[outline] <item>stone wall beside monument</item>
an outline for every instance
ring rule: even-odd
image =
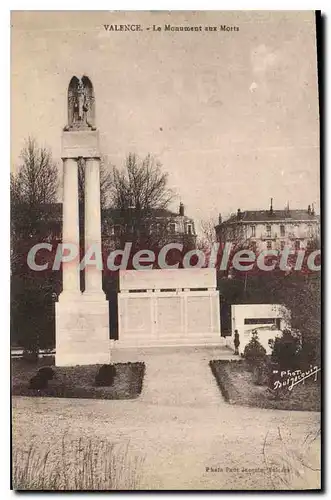
[[[179,345],[185,344],[192,345],[201,345],[212,344],[221,345],[225,341],[221,338],[219,300],[219,293],[216,289],[216,269],[165,269],[164,270],[120,271],[120,291],[118,297],[119,331],[119,339],[115,345],[124,346]]]

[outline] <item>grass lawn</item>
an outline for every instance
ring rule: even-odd
[[[320,383],[314,381],[314,377],[307,379],[301,383],[294,386],[291,392],[287,389],[283,389],[280,396],[278,391],[270,391],[267,386],[259,386],[254,383],[252,374],[244,360],[236,361],[214,360],[209,363],[219,387],[225,400],[231,404],[271,409],[309,411],[320,411]]]
[[[55,367],[55,362],[54,357],[45,357],[39,359],[37,363],[29,363],[21,359],[12,359],[12,395],[53,397],[76,398],[113,399],[133,399],[138,397],[141,392],[145,368],[145,364],[141,362],[131,363],[119,363],[114,365],[116,369],[116,373],[113,385],[109,387],[96,387],[94,384],[95,376],[101,365],[78,366],[72,367]],[[37,390],[29,388],[29,381],[37,372],[42,366],[51,366],[55,372],[55,379],[48,381],[48,389]]]

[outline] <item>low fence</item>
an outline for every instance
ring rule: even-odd
[[[39,357],[52,356],[56,355],[55,354],[55,349],[49,350],[51,349],[40,349],[38,355]],[[11,358],[22,358],[23,356],[24,350],[22,349],[11,349]]]

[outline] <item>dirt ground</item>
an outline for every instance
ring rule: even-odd
[[[233,406],[225,402],[208,365],[210,359],[218,359],[221,353],[204,349],[197,349],[189,353],[184,351],[159,353],[155,355],[144,353],[146,372],[142,393],[138,399],[122,401],[13,397],[13,449],[26,449],[31,442],[42,448],[53,447],[54,453],[60,453],[63,434],[78,439],[103,439],[115,444],[128,444],[131,454],[142,459],[139,484],[135,489],[170,490],[234,490],[315,489],[320,487],[320,414],[316,412],[284,411]]]

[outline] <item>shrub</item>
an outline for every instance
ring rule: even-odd
[[[50,367],[46,366],[39,369],[37,375],[48,380],[52,380],[54,377],[55,373],[53,369]]]
[[[266,357],[266,351],[259,341],[257,330],[253,330],[252,337],[248,344],[245,346],[244,353],[244,357],[250,364],[255,365],[261,364],[265,361]]]
[[[320,339],[313,339],[305,340],[301,350],[298,354],[300,368],[305,369],[310,365],[315,365],[320,366],[321,361],[320,344]]]
[[[251,340],[249,342],[245,347],[244,352],[244,357],[249,364],[253,372],[254,383],[258,385],[264,385],[266,378],[266,363],[267,357],[265,348],[261,344],[258,339],[258,335],[257,330],[253,331]]]
[[[254,383],[257,385],[269,386],[270,373],[271,369],[271,362],[269,357],[265,356],[263,360],[260,361],[262,362],[256,363],[253,367],[253,375]]]
[[[95,385],[98,386],[112,386],[114,382],[114,380],[116,373],[116,369],[114,365],[104,365],[102,366],[101,366],[95,377]]]
[[[280,370],[294,369],[298,368],[299,362],[299,356],[301,348],[301,344],[300,337],[296,335],[292,334],[291,330],[284,330],[281,337],[275,339],[271,356],[272,361],[277,364]]]
[[[41,375],[38,374],[36,375],[30,379],[29,388],[38,390],[45,389],[48,387],[48,379]]]

